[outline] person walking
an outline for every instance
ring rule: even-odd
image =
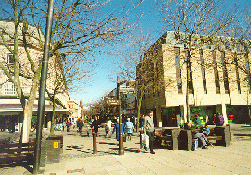
[[[78,130],[81,136],[82,132],[83,122],[79,117],[77,123]]]
[[[139,120],[139,128],[140,126],[142,133],[144,129],[144,127],[145,117],[146,116],[142,115]]]
[[[151,112],[146,116],[145,117],[144,124],[144,128],[146,131],[146,133],[149,137],[149,144],[150,152],[151,154],[155,154],[155,152],[153,150],[154,134],[154,129],[153,116],[153,112]]]
[[[106,137],[110,136],[109,135],[110,128],[109,127],[107,122],[105,126]]]
[[[117,118],[117,124],[116,122],[112,133],[113,134],[116,130],[116,138],[118,142],[119,140],[119,121]],[[125,133],[124,128],[124,123],[122,123],[122,134],[124,134]]]
[[[131,137],[133,132],[134,126],[132,122],[130,122],[130,118],[128,118],[126,123],[125,126],[126,131],[128,139],[129,140],[131,140]]]
[[[70,128],[71,124],[70,120],[67,120],[66,124],[67,128],[67,132],[70,132]]]
[[[98,126],[99,128],[98,124],[99,126],[99,122],[96,115],[95,118],[91,125],[91,127],[93,130],[92,131],[97,134],[98,133]],[[97,135],[97,136],[98,136],[99,135]]]
[[[86,127],[87,136],[89,137],[91,132],[91,129],[89,124],[87,124]]]

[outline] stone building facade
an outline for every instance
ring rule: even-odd
[[[154,112],[154,121],[156,126],[176,126],[183,122],[187,122],[187,100],[190,108],[191,120],[196,113],[206,122],[212,123],[213,117],[216,112],[223,114],[226,123],[233,118],[233,122],[240,123],[245,123],[249,122],[249,110],[251,103],[251,84],[249,73],[250,57],[249,48],[240,44],[230,44],[234,41],[230,38],[218,37],[214,37],[215,41],[214,44],[204,42],[204,44],[195,43],[191,53],[190,62],[191,64],[189,73],[190,79],[187,83],[187,73],[188,75],[187,62],[188,53],[185,43],[175,37],[175,32],[166,32],[163,36],[156,41],[145,53],[144,58],[139,66],[148,68],[144,71],[139,72],[139,67],[137,70],[137,77],[142,76],[147,73],[150,78],[146,84],[146,90],[142,102],[143,113],[150,110]],[[202,38],[200,35],[194,36],[198,38]],[[180,37],[183,37],[186,34],[181,34]],[[192,42],[199,42],[199,39]],[[147,86],[150,82],[153,85]]]
[[[23,118],[22,116],[23,110],[20,101],[17,96],[16,89],[14,85],[8,78],[1,67],[0,70],[0,117],[1,123],[0,127],[2,130],[17,131],[21,131],[22,122]],[[2,20],[0,23],[0,29],[3,33],[3,37],[0,37],[0,59],[1,63],[9,69],[9,71],[13,71],[14,59],[13,55],[4,43],[3,38],[7,43],[10,49],[14,49],[14,43],[11,36],[15,35],[14,34],[14,24],[12,21],[8,21]],[[32,83],[31,78],[28,77],[33,77],[33,74],[31,70],[31,65],[28,61],[26,51],[22,43],[20,42],[18,44],[19,70],[20,72],[20,80],[21,88],[26,99],[28,98]],[[43,51],[40,46],[38,41],[35,39],[38,35],[37,31],[35,27],[28,25],[28,32],[30,33],[30,37],[27,38],[28,49],[31,58],[34,64],[35,69],[37,69],[39,61],[43,58]],[[69,98],[69,96],[67,92],[60,94],[56,95],[56,114],[60,116],[69,114],[68,106],[67,102]],[[50,58],[48,67],[47,86],[49,92],[52,92],[54,86],[55,74],[55,67],[52,66],[54,58]],[[46,122],[44,127],[50,126],[50,117],[52,114],[53,109],[52,106],[52,102],[46,93],[45,108]],[[39,87],[37,90],[35,99],[33,107],[33,116],[32,123],[34,123],[36,119],[38,105],[39,91]],[[20,40],[22,39],[21,30],[23,23],[19,23],[19,29],[18,34]],[[59,68],[56,70],[60,70]]]

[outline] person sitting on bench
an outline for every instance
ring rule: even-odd
[[[202,132],[205,136],[208,136],[210,134],[210,130],[207,125],[206,123],[205,126],[201,128]]]
[[[192,132],[193,138],[195,139],[199,138],[198,139],[202,144],[202,149],[207,149],[206,145],[207,147],[207,140],[206,136],[202,133],[196,132]],[[187,123],[184,124],[184,129],[188,130],[192,130],[191,126],[192,128],[192,125],[191,124],[187,122]]]

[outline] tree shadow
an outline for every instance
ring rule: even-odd
[[[251,137],[251,134],[234,134],[234,136],[244,136]]]
[[[15,167],[20,166],[25,168],[26,169],[31,173],[33,173],[33,168],[30,166],[34,164],[33,163],[23,162],[19,161],[17,162],[1,162],[0,164],[0,168],[9,167]]]

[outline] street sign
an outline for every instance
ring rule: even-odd
[[[110,105],[120,105],[120,100],[112,99],[107,99],[107,104]]]

